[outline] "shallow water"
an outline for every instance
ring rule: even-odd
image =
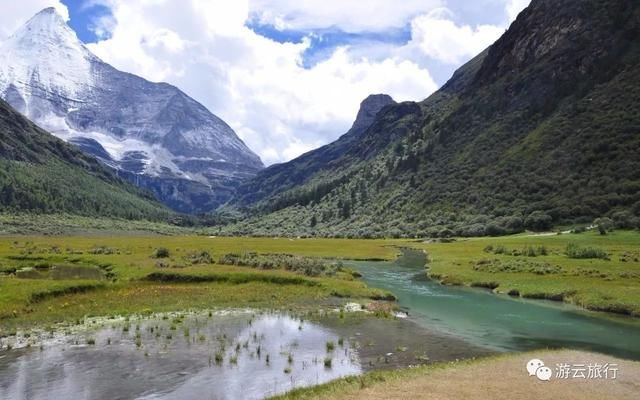
[[[0,399],[232,399],[257,399],[284,392],[293,388],[321,383],[346,375],[354,375],[370,369],[399,367],[421,363],[484,355],[487,351],[451,337],[432,332],[406,320],[374,318],[357,313],[314,315],[314,321],[279,313],[258,313],[244,310],[230,312],[167,314],[132,320],[99,320],[97,324],[87,323],[53,335],[5,338],[0,344],[18,346],[30,343],[32,347],[0,351]],[[325,366],[325,357],[331,358],[331,366]],[[334,349],[327,350],[327,342],[333,343]]]
[[[424,256],[418,256],[413,251],[408,256],[394,263],[378,262],[360,262],[354,264],[368,285],[389,290],[397,296],[400,305],[408,311],[412,319],[421,325],[445,332],[477,345],[500,351],[518,351],[542,348],[566,348],[590,350],[621,357],[640,360],[640,322],[627,318],[610,317],[580,310],[576,307],[557,302],[517,299],[494,294],[487,290],[458,287],[443,286],[426,278],[424,267]]]
[[[83,279],[84,280],[101,280],[105,278],[104,272],[99,268],[95,266],[73,265],[59,265],[48,268],[38,269],[29,267],[18,270],[15,275],[19,279],[42,279],[65,280]]]
[[[341,376],[361,373],[359,361],[347,341],[340,347],[335,333],[315,323],[301,321],[285,315],[269,314],[254,317],[249,313],[234,313],[226,315],[191,315],[177,323],[176,317],[113,323],[95,331],[70,335],[45,344],[42,349],[25,349],[0,352],[0,399],[211,399],[250,399],[283,392],[294,387],[321,383]],[[336,350],[327,352],[326,345],[328,341],[335,343]],[[325,357],[331,357],[331,367],[324,366]]]

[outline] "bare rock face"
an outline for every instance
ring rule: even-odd
[[[362,144],[361,140],[379,114],[385,112],[385,108],[397,104],[388,94],[376,94],[369,96],[361,102],[357,116],[351,128],[336,141],[306,153],[285,163],[273,165],[261,171],[253,178],[246,181],[238,187],[234,196],[228,204],[234,207],[248,207],[270,197],[286,191],[298,185],[302,185],[320,174],[333,168],[339,167],[340,159],[350,152],[356,152]]]
[[[369,127],[373,122],[376,116],[382,109],[384,107],[391,104],[395,104],[395,102],[389,95],[383,94],[377,94],[369,96],[361,102],[360,108],[355,121],[350,131],[358,134],[361,133]]]
[[[226,202],[237,185],[264,167],[259,157],[250,150],[226,123],[177,88],[165,83],[153,83],[134,75],[122,72],[103,62],[88,50],[52,7],[37,14],[15,33],[0,45],[0,96],[30,119],[60,138],[72,143],[114,169],[123,177],[140,186],[151,190],[160,201],[181,212],[203,212],[211,210]]]

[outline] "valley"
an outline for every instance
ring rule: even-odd
[[[232,18],[200,2],[164,2],[151,12],[126,12],[144,2],[88,2],[83,7],[46,0],[49,7],[0,30],[0,399],[266,399],[424,399],[638,399],[640,384],[640,6],[631,0],[530,1],[504,4],[505,21],[459,26],[447,9],[395,3],[388,13],[409,12],[383,30],[344,25],[334,14],[311,18],[318,27],[289,26],[311,3],[282,16],[255,2],[243,2]],[[563,376],[567,363],[590,368],[591,378]],[[106,13],[87,21],[81,15],[97,8]],[[454,41],[437,49],[428,44],[440,37]],[[171,3],[170,17],[150,22]],[[431,70],[451,78],[436,83]],[[602,377],[604,365],[620,374]],[[477,47],[474,39],[486,36],[492,40]],[[443,54],[454,49],[460,54],[442,59]]]
[[[237,340],[251,333],[251,320],[256,322],[274,363],[264,374],[272,374],[281,389],[275,390],[271,383],[256,392],[277,394],[284,390],[363,372],[366,386],[377,387],[378,371],[427,364],[426,371],[448,370],[448,362],[482,356],[481,362],[494,363],[488,355],[547,347],[594,351],[629,359],[640,359],[635,339],[640,332],[640,323],[634,318],[590,312],[579,306],[603,310],[604,293],[612,311],[614,305],[635,304],[637,283],[617,277],[638,275],[640,264],[634,257],[639,233],[619,230],[602,237],[594,232],[548,236],[517,236],[428,243],[410,240],[291,239],[283,238],[230,238],[210,236],[17,236],[0,238],[0,344],[22,364],[44,357],[57,357],[68,352],[70,369],[81,356],[109,375],[101,360],[116,351],[134,365],[152,367],[163,359],[163,374],[175,377],[174,383],[166,382],[168,393],[179,393],[181,358],[201,344],[211,359],[222,350],[222,361],[194,363],[187,396],[209,385],[217,385],[219,372],[230,377],[255,363],[248,353],[232,352]],[[348,342],[350,357],[331,368],[322,367],[325,350],[291,348],[296,360],[288,364],[280,354],[291,342],[267,345],[274,332],[268,318],[301,320],[293,326],[290,335],[297,336],[297,324],[331,334]],[[581,270],[564,251],[568,242],[606,250],[609,260],[600,260],[589,268],[600,270],[577,279],[572,272]],[[493,257],[517,262],[561,263],[564,273],[520,269],[498,272],[476,270],[477,263]],[[555,285],[576,292],[565,300],[575,305],[511,298],[504,293],[518,287],[523,297],[552,297]],[[498,239],[503,247],[515,250],[546,247],[546,255],[489,253],[488,246]],[[496,283],[495,294],[476,287],[490,275]],[[324,378],[304,378],[306,368],[319,368]],[[224,330],[229,319],[228,343],[216,339]],[[0,358],[0,375],[18,373],[3,366]],[[409,372],[379,372],[396,376],[416,376]],[[467,285],[461,288],[442,285],[427,276],[436,277],[449,285]],[[531,296],[527,288],[533,288],[546,296]],[[579,301],[597,298],[599,307]],[[214,373],[213,377],[200,381],[197,375]],[[314,359],[320,359],[320,366],[312,367]],[[218,322],[207,329],[210,318]],[[192,342],[190,350],[179,347]],[[637,310],[630,308],[629,314],[637,316]],[[145,387],[125,389],[134,392]],[[248,329],[236,330],[248,323]]]

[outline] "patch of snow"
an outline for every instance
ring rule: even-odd
[[[140,152],[147,157],[139,161],[144,164],[144,174],[151,176],[183,177],[209,185],[219,176],[233,178],[246,177],[249,173],[236,170],[233,165],[244,162],[256,170],[262,166],[258,157],[250,151],[227,124],[171,85],[151,83],[135,76],[121,72],[104,63],[87,49],[74,32],[54,10],[50,8],[38,13],[10,37],[0,44],[0,94],[33,121],[56,136],[66,141],[76,138],[92,139],[99,143],[114,161],[107,163],[114,168],[125,168],[120,163],[128,152]],[[174,118],[166,120],[162,118],[175,96],[182,96],[174,106],[185,108]],[[192,170],[196,164],[188,161],[202,161],[202,171]],[[224,164],[214,165],[216,161]]]

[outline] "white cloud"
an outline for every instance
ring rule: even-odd
[[[493,43],[503,34],[511,23],[524,8],[528,6],[531,0],[505,0],[504,7],[506,18],[503,23],[474,25],[466,24],[459,24],[454,21],[455,14],[447,8],[435,9],[426,14],[418,16],[411,21],[411,34],[412,38],[406,48],[410,49],[418,48],[422,54],[445,64],[458,65],[474,57]]]
[[[416,16],[427,12],[443,5],[445,0],[404,0],[400,1],[376,0],[250,0],[252,17],[262,23],[275,25],[281,29],[292,29],[301,30],[332,27],[338,28],[347,32],[356,32],[367,31],[374,32],[385,31],[391,28],[404,28],[407,22]]]
[[[310,44],[309,39],[298,43],[280,43],[259,35],[245,26],[249,14],[248,3],[240,1],[228,2],[161,0],[138,2],[109,0],[115,22],[111,38],[88,46],[98,56],[120,69],[138,74],[154,81],[166,81],[174,84],[201,102],[230,124],[249,146],[260,155],[267,164],[285,161],[332,140],[347,130],[355,117],[360,101],[371,93],[388,93],[398,100],[422,100],[437,88],[428,71],[413,62],[391,56],[380,60],[371,60],[351,52],[348,46],[335,49],[327,59],[310,68],[303,67],[303,54]]]
[[[19,1],[4,1],[2,5],[2,11],[0,14],[0,40],[9,36],[23,24],[27,20],[35,14],[45,8],[50,7],[55,7],[60,14],[67,20],[69,19],[69,13],[67,7],[58,0],[21,0]]]
[[[153,81],[165,81],[176,85],[225,120],[267,164],[284,161],[333,140],[346,131],[355,117],[359,103],[370,93],[388,93],[398,100],[422,100],[435,90],[437,86],[427,68],[443,68],[447,75],[460,63],[474,56],[497,38],[529,0],[480,0],[502,8],[510,20],[494,25],[476,25],[458,22],[452,12],[434,11],[437,7],[451,6],[456,0],[274,0],[88,0],[109,7],[113,13],[93,20],[93,27],[101,41],[87,46],[100,57],[121,70],[134,73]],[[412,40],[400,44],[367,42],[327,49],[323,60],[308,69],[303,66],[303,58],[310,45],[310,36],[298,43],[279,43],[256,33],[245,25],[251,19],[285,28],[306,30],[335,28],[350,32],[380,32],[409,26]],[[9,33],[41,9],[53,5],[66,17],[69,11],[57,0],[23,0],[5,4],[0,19],[0,34]]]
[[[522,10],[528,6],[531,0],[509,0],[506,6],[507,15],[510,22],[511,21],[515,20],[518,15]]]
[[[412,37],[411,44],[415,45],[426,55],[444,63],[453,64],[459,64],[473,57],[497,40],[504,31],[503,27],[491,25],[481,25],[473,27],[469,25],[458,25],[451,20],[450,12],[444,9],[440,9],[414,19],[411,24],[412,30]]]

